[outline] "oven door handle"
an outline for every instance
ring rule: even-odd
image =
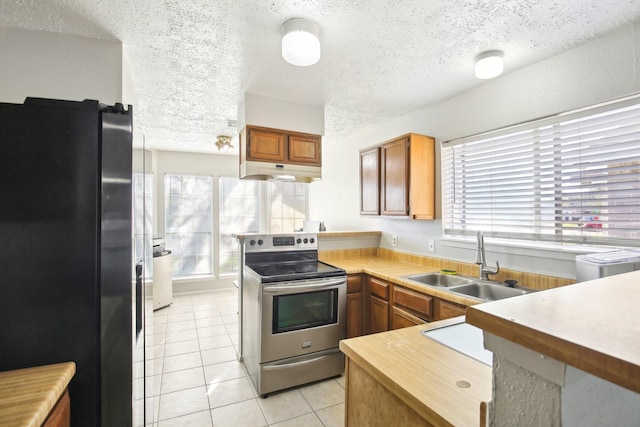
[[[341,278],[339,279],[335,279],[318,282],[310,282],[306,284],[303,282],[299,284],[289,285],[286,284],[282,285],[273,285],[263,286],[263,293],[272,294],[277,294],[285,292],[292,292],[290,291],[300,292],[308,290],[316,290],[335,287],[336,285],[346,284],[346,278]]]
[[[323,355],[312,359],[305,360],[298,362],[284,363],[277,365],[270,365],[262,367],[262,370],[267,371],[271,371],[287,369],[297,366],[302,366],[308,364],[314,363],[319,361],[333,357],[334,357],[342,352],[339,349],[331,353]]]

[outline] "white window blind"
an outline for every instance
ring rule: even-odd
[[[446,235],[473,235],[479,229],[489,236],[522,240],[626,246],[640,246],[640,96],[636,96],[542,119],[483,134],[443,143],[442,157],[443,179],[443,227]]]

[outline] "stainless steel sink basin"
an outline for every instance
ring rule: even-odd
[[[531,291],[517,288],[513,288],[498,284],[480,283],[472,283],[466,285],[455,287],[449,291],[488,301],[493,301],[526,294]]]
[[[452,275],[437,273],[424,273],[426,274],[421,274],[409,276],[404,277],[407,279],[416,281],[427,285],[439,287],[451,287],[465,285],[473,283],[473,279],[465,277],[461,277],[456,275]]]
[[[467,276],[445,274],[434,272],[406,276],[402,277],[422,284],[435,287],[444,288],[449,292],[484,301],[493,301],[522,295],[537,291],[535,290],[522,287],[512,287],[500,282],[488,280]]]

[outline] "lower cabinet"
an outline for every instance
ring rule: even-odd
[[[410,290],[394,284],[392,294],[393,307],[391,319],[391,329],[396,329],[423,323],[433,320],[433,297]]]
[[[362,274],[350,274],[347,278],[346,316],[347,328],[346,336],[349,338],[360,336],[364,334],[363,323],[364,319],[363,300]]]
[[[390,325],[391,329],[398,329],[417,325],[426,323],[425,321],[416,316],[413,315],[408,312],[397,307],[393,305],[391,313],[391,320]]]
[[[370,296],[369,305],[369,328],[368,333],[374,333],[388,331],[389,329],[389,302],[375,296]]]
[[[49,414],[42,427],[70,427],[70,400],[69,396],[68,389],[65,389],[64,393]]]
[[[388,282],[371,276],[367,276],[367,284],[365,292],[366,304],[365,318],[367,319],[365,333],[368,334],[382,332],[389,330],[389,290],[392,285]]]
[[[464,315],[466,307],[395,284],[386,281],[369,275],[350,275],[347,281],[353,281],[352,288],[359,290],[351,292],[348,284],[347,303],[347,336],[351,337],[403,328]],[[359,309],[363,314],[363,318],[356,314]],[[362,289],[362,294],[358,291]]]

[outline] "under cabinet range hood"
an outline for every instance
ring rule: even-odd
[[[259,161],[245,161],[240,164],[240,179],[267,180],[294,181],[307,183],[320,180],[321,178],[321,166],[302,165],[285,163],[275,163]]]

